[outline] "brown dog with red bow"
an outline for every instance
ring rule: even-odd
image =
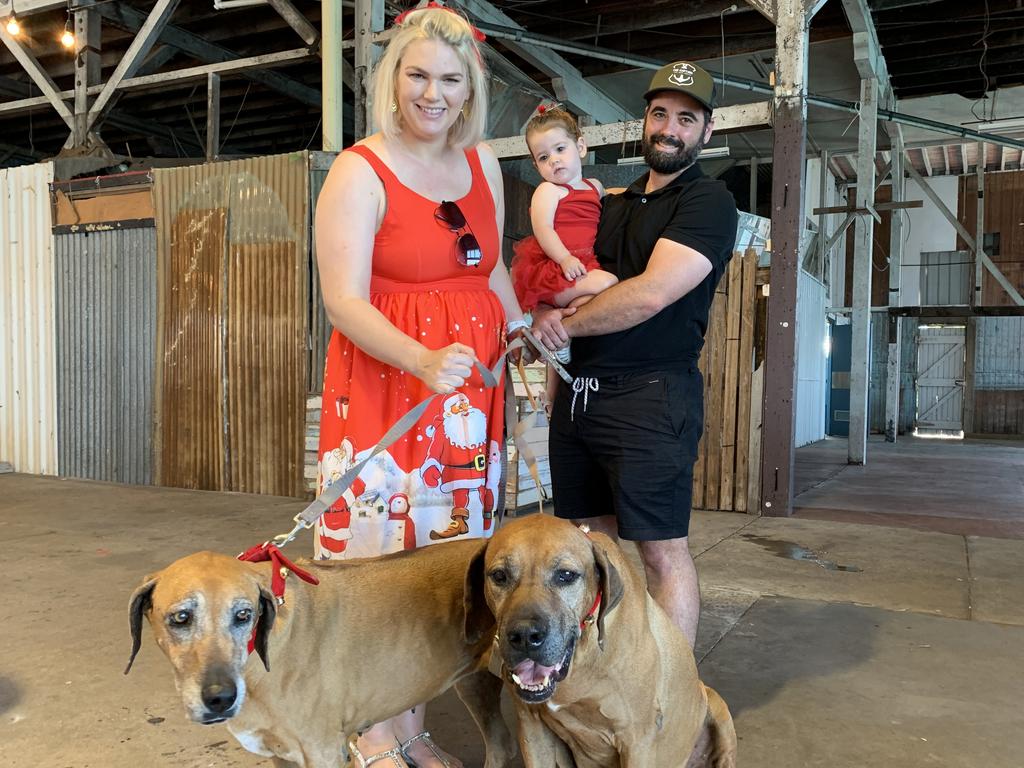
[[[483,733],[487,751],[486,768],[501,768],[515,756],[515,744],[499,710],[501,682],[485,670],[493,635],[493,619],[484,605],[467,615],[467,571],[484,544],[479,539],[449,543],[367,560],[300,562],[320,583],[316,587],[289,576],[282,605],[270,590],[277,563],[251,563],[208,551],[191,555],[146,578],[132,595],[129,612],[133,646],[129,669],[141,644],[143,616],[148,618],[159,647],[170,660],[186,712],[195,723],[227,723],[228,729],[248,751],[275,758],[275,765],[305,768],[337,768],[347,753],[347,739],[355,732],[433,698],[454,685]],[[381,627],[391,630],[385,642],[381,639]],[[249,657],[250,640],[257,653]]]

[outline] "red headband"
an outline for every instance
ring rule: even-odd
[[[466,21],[470,28],[473,36],[478,42],[484,42],[487,36],[466,20],[460,13],[453,9],[432,0],[427,5],[425,9],[440,9],[452,13]],[[409,14],[419,10],[425,10],[422,8],[414,8],[404,11],[394,18],[394,25],[401,25],[405,20]]]

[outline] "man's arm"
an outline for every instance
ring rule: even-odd
[[[712,270],[712,262],[698,251],[662,237],[657,242],[645,271],[639,275],[621,282],[602,292],[572,315],[561,320],[569,337],[602,335],[628,329],[640,324],[687,294],[703,281]]]

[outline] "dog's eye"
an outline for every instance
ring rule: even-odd
[[[188,610],[179,610],[170,615],[169,621],[172,625],[182,627],[189,625],[192,619],[192,612]]]
[[[242,625],[249,623],[252,617],[252,609],[246,608],[238,610],[235,614],[235,623]]]
[[[502,586],[508,583],[508,573],[503,569],[496,569],[490,572],[490,578],[493,583],[498,586]]]
[[[558,583],[564,585],[569,585],[574,583],[579,578],[580,574],[570,570],[557,570],[555,576]]]

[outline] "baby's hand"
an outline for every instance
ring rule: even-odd
[[[586,274],[586,269],[580,259],[571,256],[560,263],[564,277],[570,281],[574,281]]]

